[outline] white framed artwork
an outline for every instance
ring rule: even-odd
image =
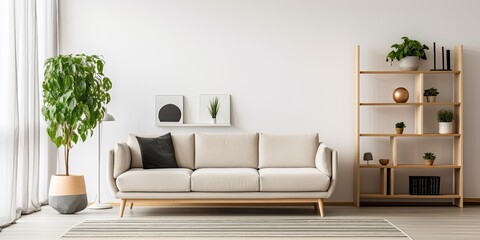
[[[212,118],[209,111],[210,102],[217,98],[218,98],[218,103],[219,107],[218,112],[216,118],[216,124],[230,124],[230,94],[200,94],[199,103],[200,103],[199,114],[199,123],[212,123]]]
[[[171,123],[172,124],[183,124],[183,114],[184,116],[183,107],[183,95],[155,95],[155,125],[167,124]]]

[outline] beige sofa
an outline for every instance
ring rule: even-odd
[[[126,143],[120,143],[110,151],[107,167],[109,187],[116,198],[121,199],[120,217],[122,217],[126,205],[130,203],[130,208],[136,203],[162,204],[166,205],[173,204],[230,203],[234,204],[251,203],[310,203],[317,209],[319,214],[323,217],[323,200],[331,195],[335,187],[337,172],[337,152],[319,142],[318,134],[286,135],[278,135],[251,133],[237,134],[215,134],[193,133],[191,134],[172,134],[176,158],[179,168],[143,169],[140,150],[135,135],[129,135]]]

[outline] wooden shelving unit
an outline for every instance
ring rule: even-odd
[[[354,203],[358,208],[362,199],[451,199],[453,204],[459,207],[463,207],[463,46],[459,45],[454,47],[454,69],[451,71],[366,71],[360,70],[360,46],[356,46],[355,51],[355,127],[354,182]],[[417,164],[406,164],[397,158],[398,138],[409,138],[407,137],[422,138],[427,138],[448,137],[453,138],[453,159],[451,164],[437,165],[429,166]],[[395,169],[402,169],[405,171],[412,169],[449,169],[453,172],[453,180],[454,184],[452,193],[436,195],[417,195],[401,194],[395,193]],[[365,102],[360,102],[360,83],[362,80],[362,75],[368,75],[370,74],[401,75],[405,75],[405,78],[413,78],[415,82],[415,91],[412,93],[414,101],[409,103]],[[411,107],[415,109],[415,126],[414,133],[410,134],[380,133],[363,133],[360,128],[360,109],[363,107]],[[423,121],[424,107],[429,106],[453,106],[455,115],[455,133],[451,134],[425,133],[423,127]],[[423,101],[424,79],[425,75],[451,75],[454,82],[453,86],[454,98],[452,102],[442,102],[428,103]],[[361,164],[360,139],[365,137],[385,137],[389,138],[390,144],[391,155],[389,164],[385,166],[377,164]],[[379,169],[380,177],[379,181],[381,192],[374,194],[361,193],[361,181],[360,174],[363,169]]]
[[[453,105],[458,106],[462,103],[456,102],[439,102],[429,103],[425,103],[421,102],[423,103],[360,103],[360,106],[418,106],[422,105],[425,106],[432,105],[432,106],[439,105],[439,106],[446,105],[444,106]]]
[[[418,70],[420,71],[359,71],[360,74],[411,74],[415,75],[422,74],[450,74],[454,73],[455,74],[460,74],[461,72],[460,70],[444,71],[424,71]]]
[[[419,195],[399,194],[392,195],[376,194],[361,194],[360,197],[363,198],[377,199],[381,198],[386,199],[460,199],[461,197],[460,195],[454,194],[450,194],[430,195]]]
[[[395,165],[385,165],[371,164],[373,165],[360,164],[359,167],[362,168],[397,168],[416,169],[459,169],[462,167],[458,165],[435,165],[429,166],[418,164],[400,164],[393,166]]]
[[[460,134],[455,134],[457,133],[452,134],[448,134],[430,133],[426,133],[420,134],[422,133],[408,134],[382,133],[375,134],[369,133],[362,133],[361,132],[360,137],[459,137],[462,135]]]

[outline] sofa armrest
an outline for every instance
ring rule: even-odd
[[[118,190],[114,176],[114,160],[115,162],[114,155],[114,149],[111,149],[109,152],[107,162],[107,180],[109,188],[111,192],[115,197],[119,190]]]
[[[338,176],[338,152],[334,150],[332,150],[331,160],[332,166],[332,173],[330,185],[328,190],[327,191],[327,197],[325,198],[329,198],[333,192],[335,188],[337,182]]]
[[[330,148],[324,143],[320,143],[317,152],[315,160],[315,164],[317,169],[331,178],[329,189],[328,188],[327,192],[329,198],[335,188],[337,179],[338,156],[338,152]]]

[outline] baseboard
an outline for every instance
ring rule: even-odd
[[[471,205],[475,205],[480,204],[480,198],[464,198],[464,204],[467,203],[465,204]]]

